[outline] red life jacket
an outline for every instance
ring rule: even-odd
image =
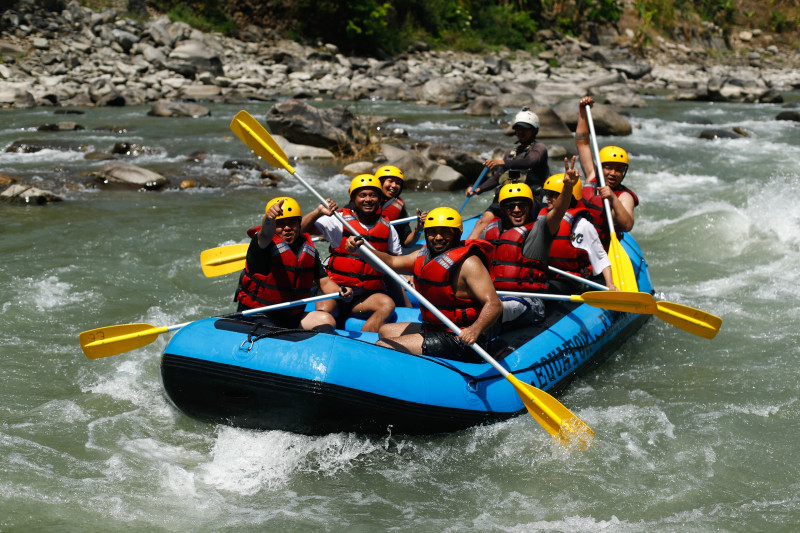
[[[369,291],[382,291],[386,289],[383,273],[369,265],[357,254],[346,252],[345,243],[352,234],[344,225],[342,240],[335,249],[331,243],[330,256],[327,267],[330,279],[340,285],[355,288],[360,287]],[[358,221],[353,211],[348,208],[342,208],[340,212],[343,218],[370,243],[379,251],[388,252],[391,225],[383,218],[379,218],[371,230],[366,230]]]
[[[398,197],[390,199],[383,204],[381,215],[383,218],[390,222],[399,219],[404,205],[404,200]]]
[[[270,254],[270,267],[268,273],[252,272],[247,264],[241,274],[235,300],[251,309],[308,297],[315,282],[315,267],[317,259],[317,252],[308,234],[301,234],[305,241],[297,256],[285,241],[276,235],[273,236],[272,242],[265,251]],[[289,316],[303,313],[304,307],[295,307],[284,310]]]
[[[552,241],[549,257],[549,265],[582,277],[590,277],[592,273],[592,268],[587,251],[573,246],[572,242],[573,228],[580,218],[586,218],[590,220],[590,213],[580,203],[577,207],[568,209],[561,221],[558,232]],[[540,214],[546,214],[548,209],[544,208]]]
[[[583,204],[588,210],[590,215],[590,219],[595,227],[601,240],[601,241],[607,249],[610,242],[610,235],[602,198],[593,184],[590,184],[582,188]],[[617,197],[626,192],[632,195],[634,202],[634,207],[638,206],[639,202],[638,196],[631,190],[621,184],[618,189],[612,190]]]
[[[482,240],[461,241],[459,246],[431,258],[427,245],[420,249],[413,270],[415,288],[447,317],[460,328],[471,326],[477,318],[483,305],[480,301],[470,298],[457,298],[453,288],[452,271],[464,261],[470,253],[475,253],[488,266],[488,257],[494,246]],[[451,331],[437,317],[424,306],[420,306],[422,321],[425,330]]]
[[[535,292],[541,292],[545,290],[547,277],[547,263],[525,257],[522,252],[524,241],[536,222],[545,223],[541,216],[537,220],[522,226],[510,228],[500,233],[501,220],[497,217],[490,222],[486,229],[485,238],[495,246],[494,251],[490,256],[492,274],[496,288],[500,290]]]

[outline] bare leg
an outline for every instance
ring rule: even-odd
[[[421,330],[421,324],[405,322],[404,323],[386,324],[380,330],[381,339],[375,344],[406,353],[422,354],[422,337],[419,333]]]
[[[301,327],[306,330],[314,330],[326,333],[332,333],[336,325],[335,320],[330,313],[322,311],[314,311],[307,313],[300,323]]]
[[[378,332],[381,326],[383,326],[388,318],[394,310],[395,305],[391,298],[387,294],[381,293],[373,293],[354,305],[352,309],[353,313],[371,313],[370,317],[367,319],[361,329],[362,332]]]

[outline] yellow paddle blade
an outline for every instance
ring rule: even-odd
[[[286,169],[290,174],[294,174],[295,170],[288,162],[288,158],[283,150],[261,124],[246,111],[242,110],[235,116],[230,125],[230,129],[252,150],[272,166]]]
[[[578,295],[572,295],[570,300],[589,304],[595,307],[616,311],[644,314],[653,314],[657,312],[656,300],[650,294],[642,292],[591,291]]]
[[[611,262],[612,276],[615,285],[620,291],[633,292],[638,292],[638,287],[634,270],[630,258],[617,238],[616,234],[612,234],[608,255]]]
[[[695,335],[705,338],[710,339],[714,338],[719,331],[722,322],[721,318],[698,309],[672,302],[661,301],[657,303],[657,309],[656,316],[662,320]]]
[[[201,265],[203,272],[206,277],[214,277],[228,274],[234,272],[243,270],[245,266],[245,260],[249,244],[237,244],[205,250],[201,253]]]
[[[586,449],[592,445],[594,436],[593,430],[556,399],[546,392],[522,382],[510,373],[506,377],[514,386],[530,415],[546,429],[562,445],[572,448]]]
[[[109,326],[86,331],[80,334],[79,338],[82,349],[87,358],[94,359],[110,356],[129,351],[151,343],[161,334],[168,331],[168,327],[158,327],[142,323]]]

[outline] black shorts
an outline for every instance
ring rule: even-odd
[[[436,331],[423,331],[419,333],[423,336],[422,351],[423,355],[438,357],[472,363],[480,363],[484,361],[472,347],[466,344],[452,332]]]

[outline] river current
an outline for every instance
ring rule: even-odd
[[[700,338],[653,318],[594,373],[576,380],[559,399],[596,431],[596,444],[587,451],[564,450],[528,415],[447,435],[417,437],[344,434],[310,437],[278,431],[252,431],[198,422],[179,413],[167,400],[160,385],[159,358],[170,334],[134,351],[91,361],[84,356],[77,340],[81,330],[140,321],[163,327],[232,311],[236,275],[205,279],[198,264],[201,250],[246,241],[245,229],[259,223],[266,201],[279,194],[295,196],[305,211],[313,206],[312,197],[286,174],[277,188],[265,188],[256,173],[241,172],[224,187],[142,192],[85,188],[85,174],[103,165],[76,152],[5,153],[14,140],[43,137],[83,141],[104,152],[119,139],[158,148],[131,161],[154,170],[178,168],[184,177],[226,176],[221,163],[250,153],[226,126],[241,107],[263,122],[269,103],[212,106],[212,117],[192,120],[146,117],[146,108],[86,109],[86,114],[70,117],[88,128],[78,132],[40,133],[34,127],[59,120],[50,109],[2,111],[0,172],[48,185],[59,175],[73,175],[76,185],[57,190],[67,201],[42,207],[0,205],[0,531],[437,531],[796,531],[800,522],[798,306],[800,291],[800,126],[776,119],[780,105],[671,102],[651,97],[648,108],[631,110],[632,136],[600,139],[600,144],[618,143],[631,152],[631,168],[625,183],[641,196],[633,232],[649,263],[654,286],[667,299],[722,316],[722,330],[713,341]],[[417,140],[449,143],[486,152],[512,142],[487,120],[440,108],[401,103],[362,102],[348,105],[357,113],[391,116]],[[344,203],[348,179],[329,162],[299,161],[295,169],[323,193]],[[461,206],[463,193],[405,192],[410,207]],[[698,140],[701,129],[738,127],[749,133],[742,139]],[[491,199],[487,194],[469,202],[464,215],[478,214]],[[202,163],[185,164],[186,155],[200,149],[208,153]],[[127,134],[92,128],[111,124],[128,128]],[[564,166],[551,159],[553,173]]]

